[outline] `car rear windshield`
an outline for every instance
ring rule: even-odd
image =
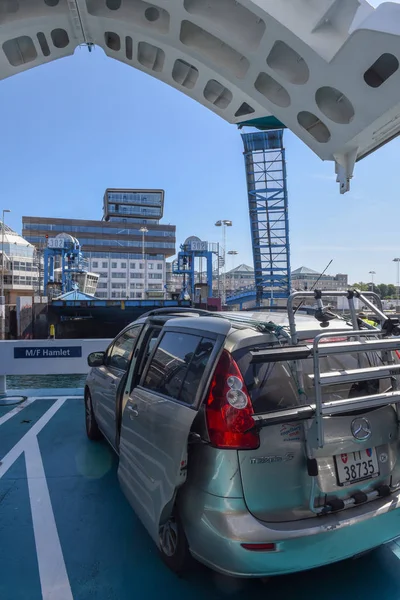
[[[245,349],[237,351],[233,354],[234,358],[238,365],[243,377],[251,399],[255,413],[259,414],[292,407],[300,405],[294,379],[291,375],[289,367],[287,363],[270,363],[251,364],[251,353]]]
[[[300,395],[296,381],[297,377],[293,373],[288,362],[268,362],[256,364],[251,363],[251,355],[248,349],[241,349],[232,354],[240,369],[250,396],[255,413],[260,414],[281,410],[315,402],[315,392],[311,376],[313,372],[313,359],[302,360],[304,394]],[[390,384],[389,380],[384,379],[379,382],[375,380],[362,381],[358,383],[351,383],[342,382],[338,385],[332,385],[324,387],[321,400],[328,402],[353,397],[363,396],[385,391]],[[345,369],[355,369],[359,368],[357,354],[346,353],[341,355],[322,358],[320,362],[321,372],[338,371]],[[369,353],[365,357],[370,366],[377,366],[378,357]]]

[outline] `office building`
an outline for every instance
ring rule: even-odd
[[[225,276],[226,280],[225,287],[226,285],[226,292],[227,296],[233,295],[239,291],[247,288],[255,286],[255,279],[254,270],[251,266],[244,264],[240,264],[240,265],[227,272]],[[223,275],[220,275],[221,280],[222,279]]]
[[[346,290],[348,286],[348,275],[346,274],[327,275],[327,274],[322,275],[316,271],[303,266],[291,272],[292,274],[292,289],[300,291],[305,291],[313,289],[314,286],[321,290]]]
[[[166,273],[165,260],[175,254],[176,226],[158,223],[163,214],[164,191],[158,190],[126,190],[110,189],[105,192],[103,210],[103,221],[91,220],[23,216],[23,236],[40,250],[46,246],[48,238],[63,232],[70,234],[79,240],[90,272],[99,274],[96,296],[100,298],[121,299],[144,299],[149,296],[163,298],[165,293]]]

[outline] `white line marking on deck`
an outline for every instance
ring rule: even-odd
[[[45,426],[64,403],[66,401],[66,397],[62,397],[57,400],[31,428],[3,458],[0,458],[0,480],[8,470],[20,456],[24,451],[27,444],[30,440],[35,438],[38,434]]]
[[[394,555],[399,559],[400,559],[400,537],[389,544],[389,547]]]
[[[29,398],[4,415],[4,416],[0,418],[0,426],[7,421],[31,404],[37,399],[33,397],[34,398]]]
[[[27,476],[36,548],[43,600],[73,600],[72,593],[61,547],[47,483],[45,475],[43,463],[37,438],[31,436],[25,445],[25,456]]]

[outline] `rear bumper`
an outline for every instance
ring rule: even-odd
[[[400,494],[341,512],[330,516],[320,517],[289,523],[261,523],[249,513],[242,499],[232,499],[216,497],[197,490],[186,491],[180,503],[182,519],[191,551],[194,557],[214,570],[237,577],[261,577],[303,571],[346,559],[384,544],[400,536]],[[276,545],[276,551],[255,552],[244,549],[241,543],[266,543],[273,541]]]

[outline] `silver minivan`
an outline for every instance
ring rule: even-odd
[[[360,297],[376,313],[377,328],[357,320],[352,299],[358,292],[335,292],[328,295],[349,295],[350,311],[347,321],[324,309],[319,294],[313,315],[302,314],[294,307],[301,294],[292,294],[288,304],[288,313],[209,313],[187,309],[162,309],[151,312],[125,328],[104,353],[94,353],[87,358],[91,368],[85,387],[86,426],[89,439],[105,437],[119,455],[118,477],[126,497],[158,547],[165,563],[177,573],[188,569],[193,558],[218,571],[232,576],[261,577],[310,569],[361,554],[400,536],[400,455],[397,375],[400,371],[398,326],[381,312],[378,298],[371,294]]]

